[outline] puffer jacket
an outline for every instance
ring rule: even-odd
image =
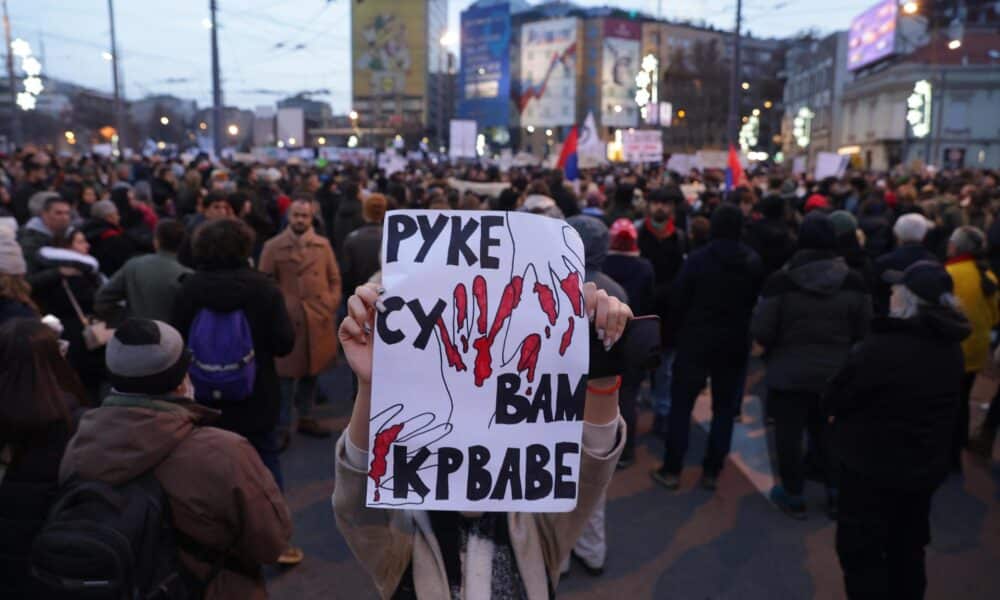
[[[794,255],[785,268],[773,274],[766,283],[753,316],[751,331],[753,338],[766,349],[767,385],[772,390],[821,392],[829,380],[843,367],[852,345],[862,339],[867,333],[872,313],[871,298],[860,275],[849,269],[843,259],[830,252],[813,250],[801,250]]]
[[[169,499],[172,525],[210,551],[221,552],[229,549],[229,557],[242,565],[237,572],[228,563],[209,584],[205,599],[224,599],[267,598],[264,582],[260,574],[260,565],[274,562],[287,545],[291,534],[291,523],[288,509],[270,473],[260,461],[254,448],[241,436],[213,427],[199,426],[218,416],[217,412],[182,398],[153,398],[131,395],[110,395],[100,408],[87,412],[68,445],[59,470],[59,480],[64,483],[73,476],[118,485],[136,478],[151,469]],[[212,567],[181,550],[181,558],[196,577],[207,579]]]
[[[984,293],[980,271],[974,259],[970,256],[958,256],[947,261],[946,268],[953,281],[955,294],[967,319],[972,327],[972,333],[961,343],[965,359],[965,370],[969,373],[979,372],[987,365],[990,349],[990,333],[1000,320],[1000,310],[998,310],[998,293],[996,292],[987,297]],[[996,285],[997,279],[991,271],[987,271],[985,275]]]

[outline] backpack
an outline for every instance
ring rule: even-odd
[[[227,312],[219,312],[204,308],[197,312],[189,331],[188,344],[192,357],[189,373],[195,392],[195,399],[204,404],[216,406],[244,401],[252,395],[256,373],[256,367],[253,340],[249,324],[243,309]]]
[[[151,472],[119,486],[93,481],[72,480],[63,488],[44,525],[33,543],[29,557],[30,573],[39,588],[39,596],[49,598],[70,598],[120,600],[188,599],[201,597],[204,585],[183,567],[177,553],[179,533],[171,527],[168,500],[162,488]]]

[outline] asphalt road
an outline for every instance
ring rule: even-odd
[[[835,526],[823,513],[824,491],[817,483],[807,488],[809,519],[795,522],[776,510],[764,496],[772,483],[766,426],[760,418],[759,388],[760,370],[751,368],[743,422],[735,428],[733,452],[714,494],[697,487],[706,432],[701,425],[708,418],[707,395],[700,398],[681,490],[672,494],[655,485],[648,475],[662,455],[662,442],[648,433],[652,415],[645,409],[640,419],[640,438],[636,465],[617,473],[609,489],[606,520],[609,549],[605,575],[592,578],[577,566],[559,583],[558,597],[578,600],[611,598],[704,600],[711,599],[837,599],[845,597],[834,545]],[[342,366],[322,378],[321,385],[330,401],[318,408],[318,415],[338,432],[330,439],[320,440],[297,435],[282,457],[289,503],[295,522],[294,543],[304,548],[306,559],[300,566],[284,571],[269,568],[269,592],[276,599],[327,598],[361,599],[378,597],[371,582],[335,527],[330,501],[333,485],[333,442],[347,423],[351,405],[349,372]],[[951,477],[935,496],[932,514],[932,542],[928,550],[929,599],[995,600],[1000,597],[1000,460],[989,464],[966,457],[965,475]],[[981,418],[980,403],[991,397],[993,382],[983,380],[977,388],[973,416]]]

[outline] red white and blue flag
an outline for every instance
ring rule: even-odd
[[[564,143],[556,167],[564,171],[564,178],[568,181],[574,181],[579,179],[578,154],[578,131],[575,125],[571,130]]]
[[[728,154],[727,167],[725,173],[725,178],[726,190],[730,191],[740,186],[748,183],[742,166],[740,162],[738,153],[733,145],[729,145],[729,150]]]

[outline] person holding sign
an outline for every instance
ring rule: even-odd
[[[579,236],[563,221],[519,213],[396,211],[388,214],[383,245],[383,289],[373,283],[358,287],[338,334],[346,356],[360,383],[347,434],[337,441],[334,509],[338,526],[384,598],[549,598],[559,581],[559,571],[594,506],[607,487],[624,444],[625,428],[618,412],[619,369],[601,358],[620,340],[632,315],[628,306],[583,281],[583,251]],[[458,281],[445,289],[440,278]]]

